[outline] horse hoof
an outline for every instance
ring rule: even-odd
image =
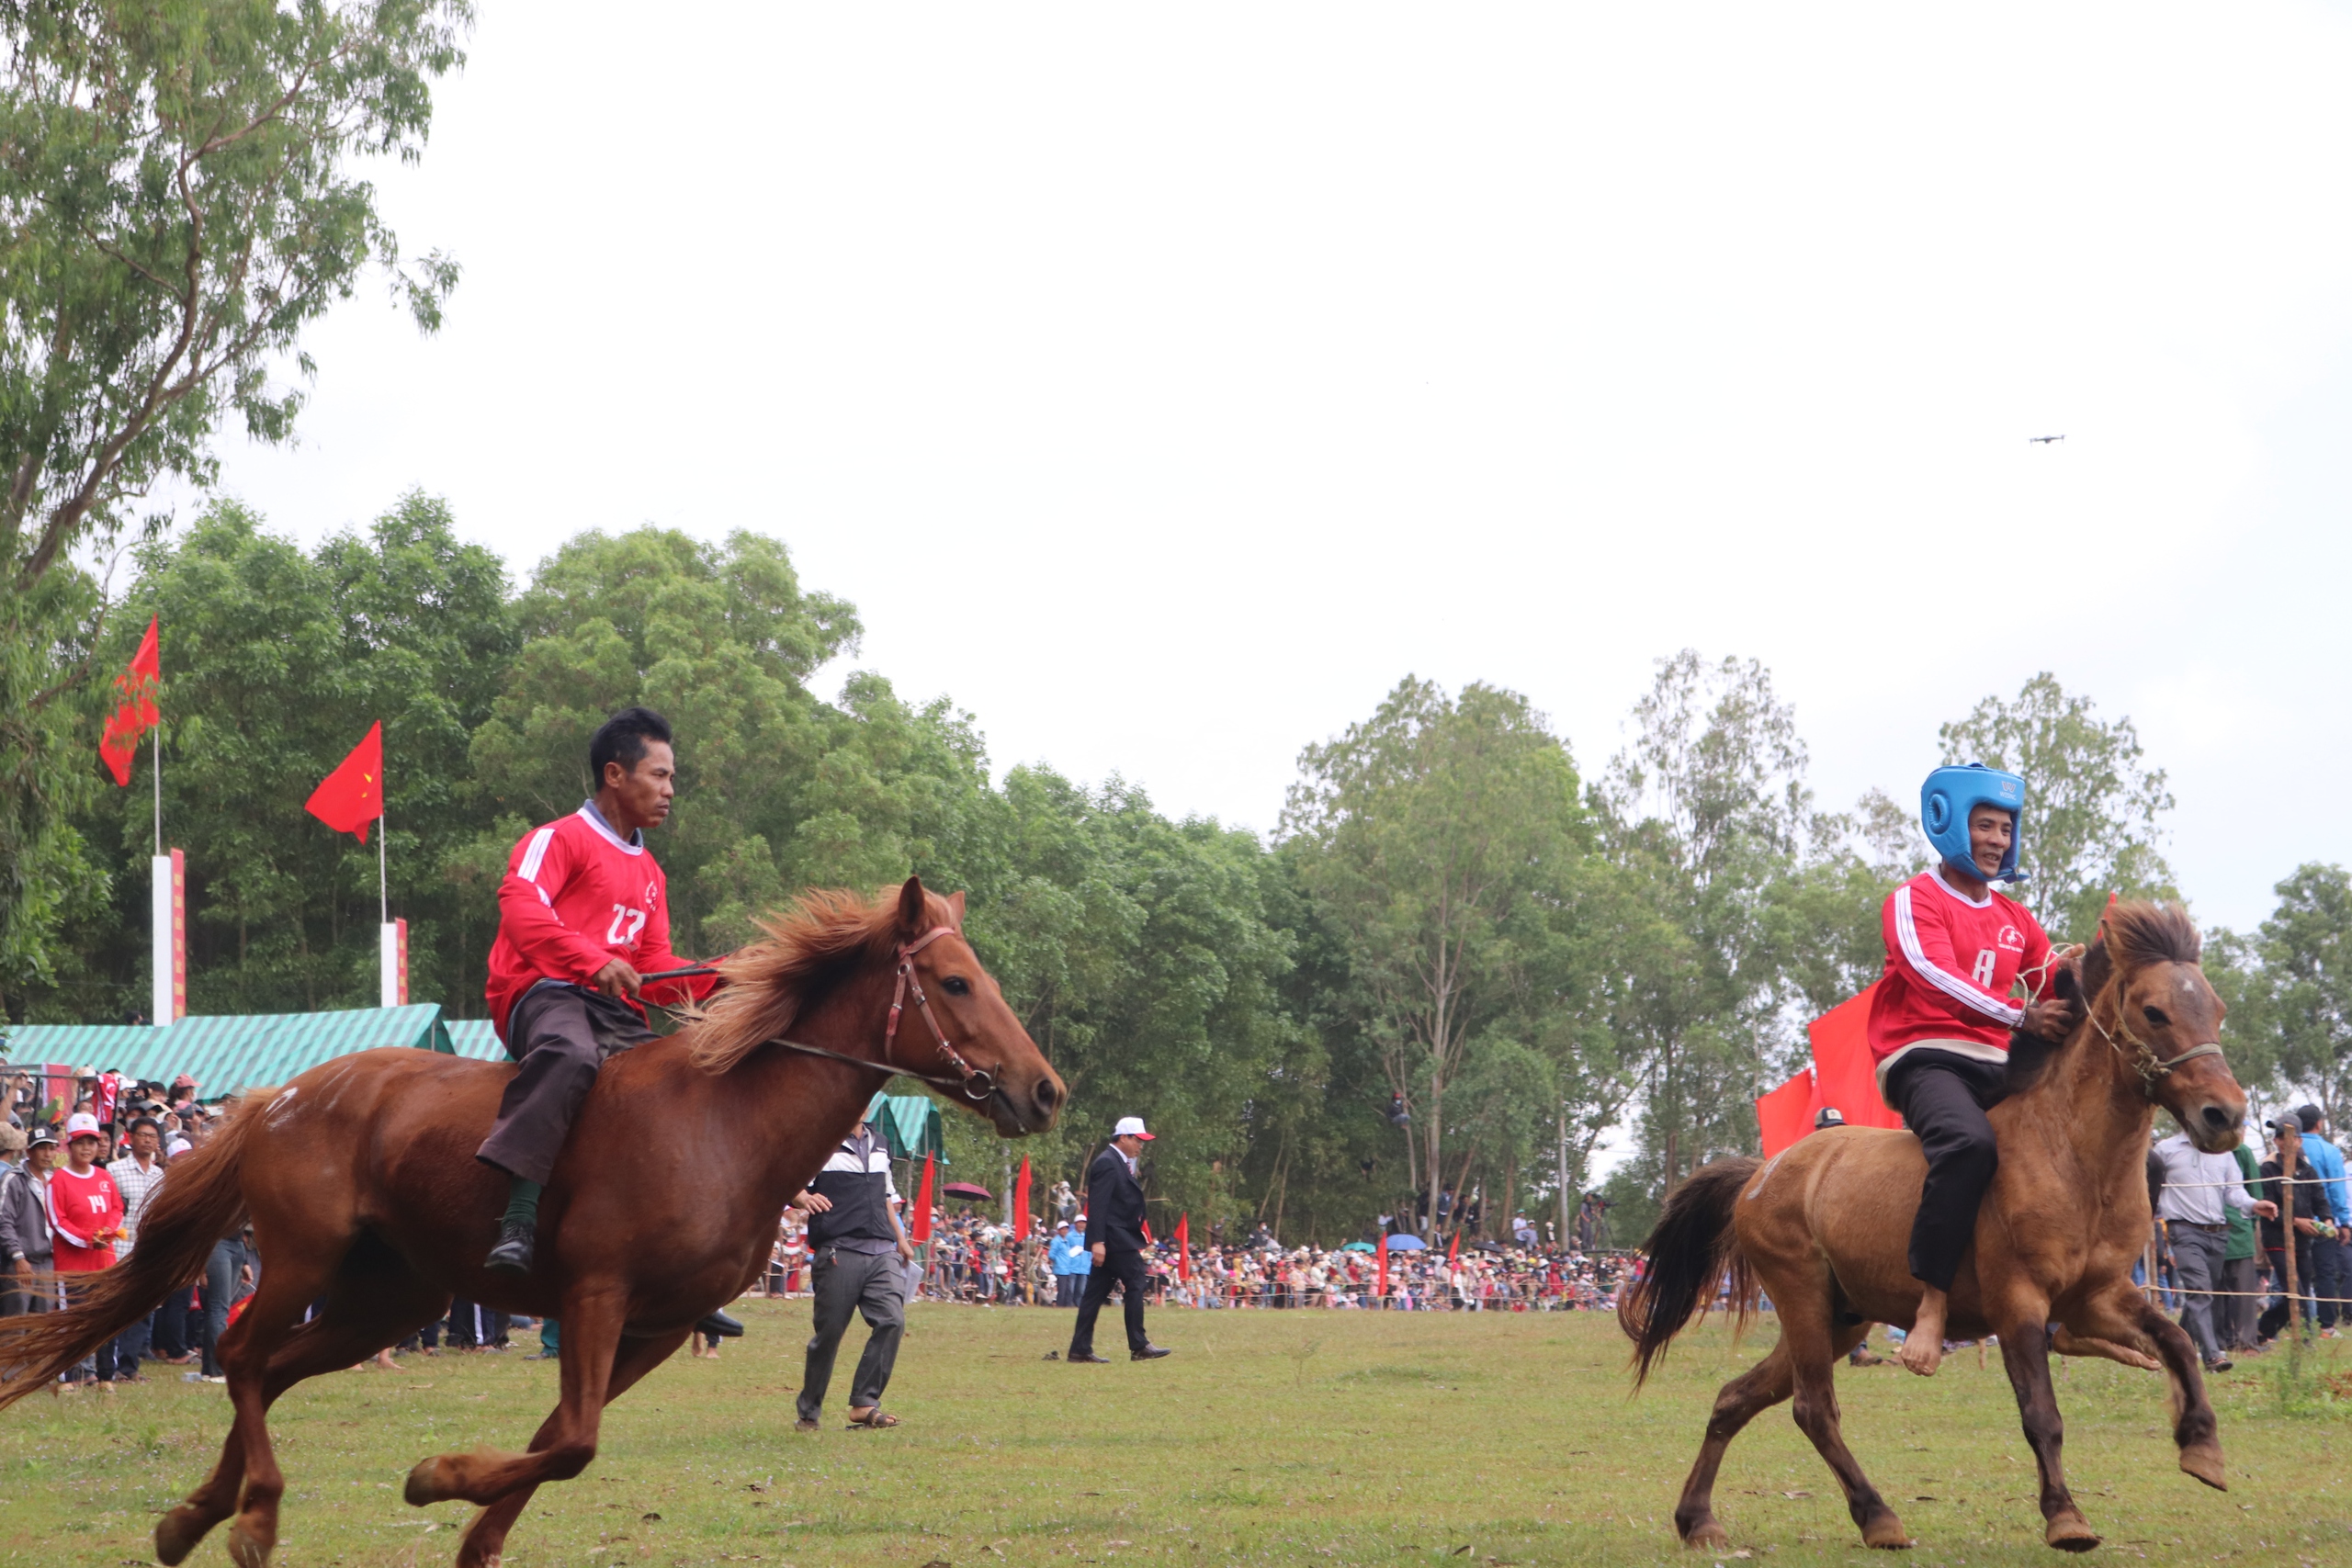
[[[212,1521],[205,1520],[192,1508],[184,1506],[169,1512],[157,1522],[154,1533],[156,1560],[166,1568],[175,1568],[185,1560],[209,1531]]]
[[[2047,1545],[2054,1549],[2070,1551],[2087,1551],[2098,1546],[2101,1539],[2078,1512],[2069,1510],[2050,1519],[2045,1537]]]
[[[443,1500],[445,1495],[438,1483],[439,1458],[435,1456],[419,1461],[407,1475],[403,1490],[403,1500],[411,1506],[426,1506]]]
[[[2183,1472],[2214,1489],[2227,1491],[2222,1456],[2217,1443],[2207,1442],[2182,1449],[2178,1465]]]
[[[227,1543],[228,1553],[238,1568],[266,1568],[275,1543],[265,1541],[258,1534],[251,1532],[241,1520],[232,1526]]]
[[[1863,1540],[1866,1547],[1885,1550],[1908,1550],[1916,1544],[1891,1511],[1874,1517],[1863,1527]]]
[[[1690,1550],[1715,1550],[1727,1546],[1729,1542],[1728,1531],[1716,1520],[1710,1517],[1702,1519],[1682,1534],[1683,1544]]]

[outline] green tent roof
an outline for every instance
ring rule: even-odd
[[[941,1164],[945,1164],[941,1113],[936,1102],[924,1095],[896,1096],[879,1095],[880,1111],[876,1122],[894,1158],[919,1159],[928,1153],[939,1156]]]
[[[476,1020],[444,1020],[442,1023],[455,1055],[473,1059],[502,1062],[509,1060],[508,1054],[489,1019]]]
[[[163,1027],[28,1025],[12,1032],[5,1043],[5,1056],[20,1066],[55,1062],[121,1071],[129,1078],[165,1081],[184,1072],[198,1080],[201,1099],[218,1100],[249,1087],[276,1084],[334,1057],[367,1049],[401,1045],[450,1054],[452,1045],[436,1004],[297,1014],[190,1017]]]

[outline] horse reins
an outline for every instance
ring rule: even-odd
[[[912,966],[914,956],[938,938],[954,933],[954,928],[943,926],[929,931],[914,942],[899,943],[896,984],[884,1031],[882,1060],[877,1061],[778,1037],[767,1043],[805,1055],[829,1059],[891,1075],[910,1077],[940,1089],[955,1091],[974,1103],[985,1102],[999,1087],[991,1072],[971,1066],[951,1043],[936,1017]],[[909,993],[929,1028],[940,1055],[960,1076],[956,1078],[898,1066],[888,1059]]]

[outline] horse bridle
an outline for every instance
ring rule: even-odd
[[[786,1039],[775,1038],[769,1043],[800,1054],[834,1060],[894,1076],[906,1077],[960,1095],[977,1104],[988,1100],[998,1088],[992,1073],[971,1066],[951,1043],[936,1017],[913,968],[913,956],[942,936],[955,934],[955,927],[934,927],[911,942],[901,942],[897,949],[897,979],[883,1034],[881,1059],[877,1061]],[[932,1034],[941,1058],[957,1073],[957,1077],[901,1066],[889,1060],[904,1006],[910,993]]]
[[[2116,999],[2116,1029],[2134,1049],[2129,1053],[2098,1019],[2096,1005],[2086,1010],[2087,1020],[2105,1041],[2138,1072],[2143,1095],[2153,1102],[2158,1082],[2182,1065],[2203,1056],[2222,1056],[2224,1049],[2217,1043],[2199,1043],[2171,1058],[2160,1058],[2151,1043],[2132,1033],[2126,1021],[2122,977],[2119,970],[2112,987]]]

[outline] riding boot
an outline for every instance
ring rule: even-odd
[[[510,1221],[503,1224],[498,1240],[486,1257],[485,1269],[527,1275],[532,1269],[535,1240],[535,1224]]]

